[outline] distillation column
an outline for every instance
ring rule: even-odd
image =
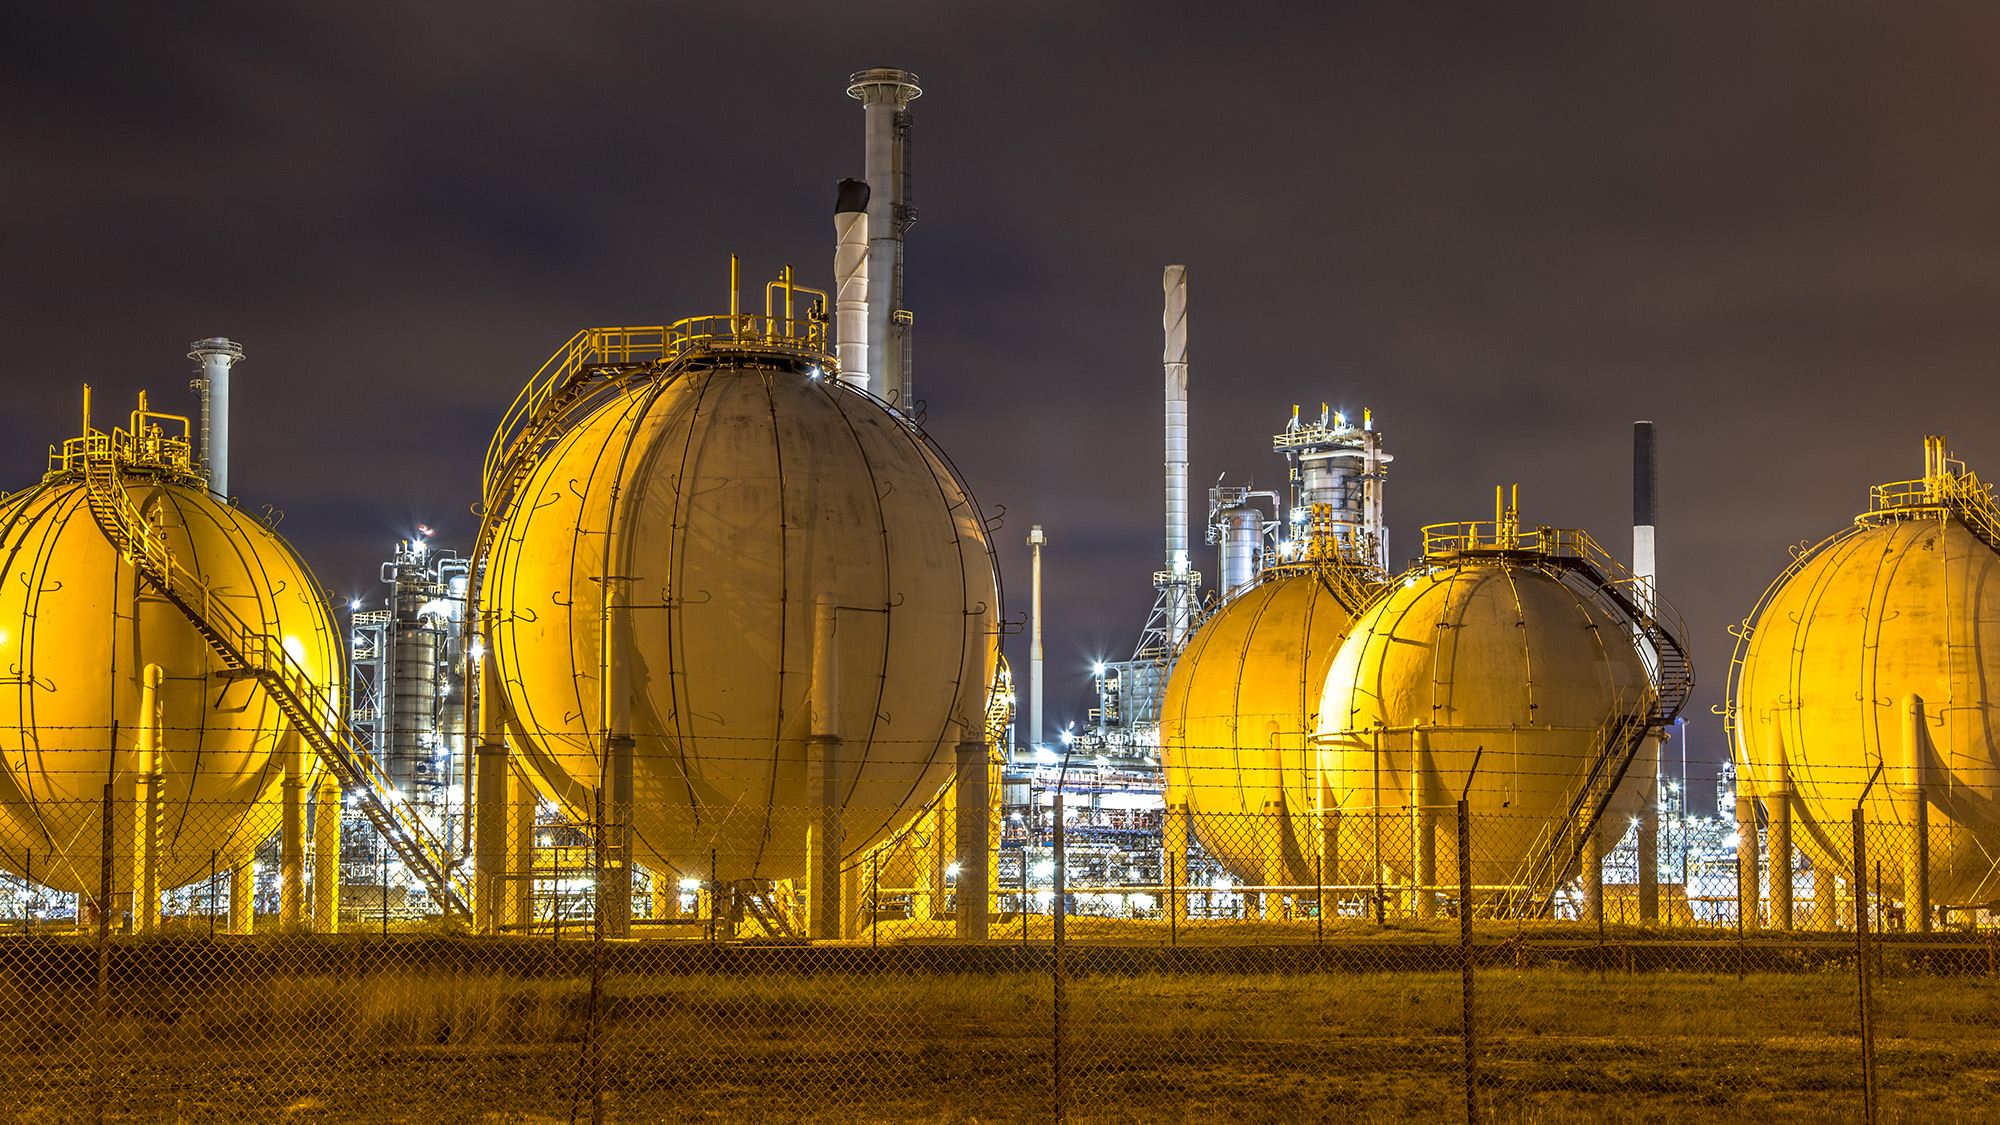
[[[1190,570],[1187,485],[1188,457],[1187,409],[1188,401],[1187,281],[1185,265],[1169,265],[1163,272],[1164,307],[1163,314],[1164,346],[1166,562],[1174,584],[1167,625],[1167,639],[1170,652],[1185,638],[1191,624],[1193,591],[1187,579]]]

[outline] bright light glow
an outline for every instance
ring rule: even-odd
[[[1071,745],[1075,736],[1072,731],[1066,730],[1061,733],[1061,742],[1066,746]]]
[[[282,641],[282,647],[293,659],[302,662],[305,656],[305,649],[303,643],[295,636],[285,636]]]
[[[1104,675],[1106,670],[1106,665],[1102,662],[1095,662],[1093,665],[1093,675],[1101,677]]]
[[[1221,891],[1227,891],[1231,889],[1233,885],[1232,880],[1226,875],[1224,876],[1218,876],[1211,885],[1214,890]]]
[[[1723,841],[1724,848],[1736,848],[1741,842],[1741,838],[1740,833],[1736,834],[1732,834]]]
[[[359,611],[362,607],[363,603],[361,599],[355,598],[350,601],[349,607],[350,611]]]
[[[959,873],[960,869],[960,865],[956,863],[948,864],[946,871],[947,877],[956,877]]]
[[[453,603],[442,599],[436,599],[423,603],[418,612],[418,616],[434,616],[448,618],[453,616]]]
[[[679,884],[681,891],[698,892],[701,885],[698,879],[691,878],[684,878]]]
[[[471,643],[469,650],[469,654],[471,659],[476,662],[483,658],[484,652],[483,640],[475,637]]]
[[[1053,878],[1054,866],[1053,860],[1045,860],[1037,861],[1031,868],[1031,874],[1037,878]]]
[[[1053,890],[1042,890],[1035,892],[1034,897],[1039,903],[1045,906],[1051,903],[1054,897]]]
[[[1046,764],[1053,764],[1057,761],[1057,757],[1053,750],[1046,747],[1038,747],[1036,750],[1036,756],[1039,763]]]
[[[1156,905],[1156,900],[1153,895],[1144,893],[1133,893],[1129,900],[1133,908],[1141,911],[1154,909]]]

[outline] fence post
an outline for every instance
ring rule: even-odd
[[[1456,804],[1460,932],[1460,961],[1462,984],[1463,1079],[1467,1125],[1477,1125],[1477,1095],[1476,1038],[1472,933],[1472,894],[1468,800],[1462,797]]]
[[[1064,1028],[1067,1002],[1065,953],[1066,871],[1064,808],[1063,796],[1059,791],[1054,798],[1054,902],[1052,948],[1052,980],[1053,998],[1052,1021],[1052,1073],[1056,1123],[1062,1125],[1068,1121],[1068,1112],[1064,1049]]]
[[[105,1121],[108,1107],[106,1064],[106,1029],[108,1002],[108,941],[111,927],[115,830],[115,783],[107,782],[103,788],[101,856],[99,878],[99,892],[96,903],[95,984],[93,1015],[93,1122],[100,1125]]]
[[[1864,1085],[1864,1121],[1869,1125],[1875,1125],[1878,1119],[1876,1065],[1875,1061],[1869,944],[1868,887],[1864,813],[1858,805],[1852,813],[1853,885],[1854,915],[1857,950],[1858,998]]]

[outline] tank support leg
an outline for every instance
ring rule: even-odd
[[[246,935],[254,933],[256,879],[255,874],[255,858],[251,856],[244,859],[230,874],[230,895],[229,932],[233,934]]]
[[[1187,900],[1188,806],[1184,801],[1175,802],[1170,798],[1163,824],[1162,882],[1169,885],[1166,905],[1172,926],[1183,925],[1187,919]]]
[[[1923,789],[1917,789],[1911,799],[1912,841],[1906,850],[1905,891],[1905,932],[1929,933],[1933,930],[1929,869],[1928,797]]]
[[[1275,795],[1268,799],[1264,807],[1261,827],[1262,843],[1262,862],[1261,881],[1268,886],[1279,886],[1291,882],[1283,858],[1283,838],[1286,810],[1282,797]],[[1263,917],[1267,920],[1276,921],[1283,917],[1284,894],[1276,891],[1266,891],[1263,896]]]
[[[990,800],[987,744],[982,740],[967,740],[957,745],[957,771],[958,787],[956,817],[958,863],[956,917],[958,938],[983,939],[987,937],[990,906],[987,900],[989,847],[987,811]]]
[[[1436,859],[1436,816],[1431,808],[1421,805],[1413,809],[1413,824],[1415,835],[1415,862],[1413,871],[1415,883],[1415,914],[1418,919],[1432,919],[1436,917],[1437,864]]]
[[[486,742],[475,750],[474,893],[474,928],[476,933],[491,934],[499,931],[505,896],[510,888],[506,866],[507,859],[510,767],[505,743]]]
[[[606,739],[607,765],[606,787],[604,791],[602,855],[601,923],[607,938],[628,938],[631,932],[632,862],[633,769],[635,740],[630,735],[615,735]]]
[[[1772,796],[1766,803],[1770,826],[1769,843],[1769,895],[1772,927],[1781,931],[1792,931],[1795,925],[1795,916],[1793,883],[1795,859],[1791,841],[1792,811],[1789,796],[1781,793]]]
[[[652,917],[661,920],[673,920],[680,918],[680,875],[669,868],[655,868],[650,870]]]
[[[807,833],[808,907],[808,937],[817,940],[835,940],[842,937],[841,847],[838,790],[839,738],[815,736],[810,749],[807,770],[807,803],[810,820]]]
[[[339,931],[341,867],[341,831],[342,791],[339,781],[329,773],[320,781],[313,809],[313,831],[312,923],[314,933],[331,934]]]
[[[1739,781],[1740,791],[1735,806],[1738,840],[1738,906],[1741,929],[1748,931],[1761,928],[1761,890],[1759,838],[1755,804],[1748,785]]]
[[[534,921],[534,902],[535,830],[538,808],[538,794],[533,784],[526,779],[517,765],[510,764],[506,778],[507,806],[509,810],[505,821],[507,854],[505,870],[508,875],[504,924],[520,927],[517,932],[526,933]]]
[[[1816,930],[1830,932],[1839,929],[1838,919],[1839,891],[1838,880],[1828,865],[1815,861],[1813,873],[1814,891],[1814,926]]]
[[[1583,897],[1581,920],[1601,926],[1604,920],[1604,890],[1603,875],[1604,843],[1608,833],[1600,823],[1586,835],[1580,859]]]
[[[281,753],[284,769],[281,791],[282,812],[281,819],[280,924],[281,932],[292,933],[304,924],[305,794],[307,783],[300,736],[289,730],[282,736]]]

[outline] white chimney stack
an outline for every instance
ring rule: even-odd
[[[201,422],[202,454],[211,493],[225,501],[229,498],[229,460],[230,438],[229,379],[232,366],[244,358],[242,346],[228,339],[219,337],[195,341],[188,356],[199,363],[196,382],[201,392],[202,412]]]
[[[870,390],[901,411],[914,409],[908,337],[913,318],[903,306],[903,235],[916,218],[916,208],[909,202],[910,126],[909,102],[922,94],[916,74],[893,68],[876,68],[851,74],[848,94],[864,103],[865,118],[865,177],[870,191],[867,204],[869,255],[868,273],[873,287],[867,313],[868,362],[872,365]]]

